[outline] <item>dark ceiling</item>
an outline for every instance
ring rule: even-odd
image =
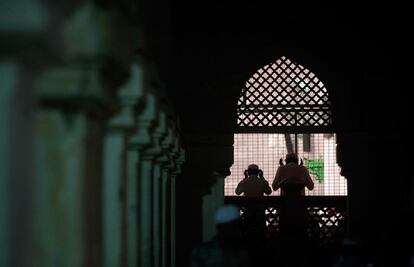
[[[239,92],[245,80],[260,67],[271,62],[284,55],[312,70],[325,84],[330,92],[334,106],[334,122],[338,129],[357,129],[377,125],[381,120],[372,119],[372,109],[387,114],[389,107],[393,106],[394,111],[406,116],[407,98],[400,96],[406,94],[409,84],[405,75],[411,52],[409,39],[411,17],[407,14],[409,9],[396,4],[354,5],[342,3],[321,4],[295,1],[285,1],[269,3],[228,1],[224,3],[210,2],[178,2],[169,2],[162,8],[153,7],[158,15],[150,18],[153,26],[150,32],[154,43],[156,59],[159,63],[163,79],[167,81],[170,95],[182,120],[186,132],[232,132],[235,119],[235,106]],[[403,121],[394,127],[406,127]]]

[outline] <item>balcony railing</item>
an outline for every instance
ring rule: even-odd
[[[315,241],[320,246],[328,246],[338,244],[344,237],[347,232],[347,196],[305,196],[304,203],[306,208],[307,222],[307,231],[308,237]],[[265,221],[264,234],[265,239],[271,242],[277,240],[280,235],[280,213],[283,202],[281,196],[250,197],[240,196],[225,196],[225,203],[230,204],[234,204],[240,207],[241,211],[242,225],[242,232],[244,237],[253,236],[254,225],[246,223],[246,207],[251,209],[251,207],[265,211],[263,217]]]

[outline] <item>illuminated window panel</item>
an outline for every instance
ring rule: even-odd
[[[315,186],[314,190],[310,191],[306,189],[306,195],[334,196],[347,195],[347,186],[346,179],[340,175],[340,168],[336,162],[336,147],[335,134],[324,134],[320,133],[304,134],[247,134],[235,134],[234,145],[234,163],[231,169],[231,175],[225,179],[225,195],[229,196],[236,195],[234,191],[237,185],[244,177],[243,173],[249,164],[255,163],[263,170],[265,179],[271,184],[273,180],[281,158],[283,159],[288,151],[296,151],[303,163],[308,169],[314,182]],[[280,190],[278,190],[270,195],[280,195]]]
[[[336,163],[336,149],[335,134],[322,134],[317,131],[329,132],[332,124],[331,107],[328,92],[321,80],[310,70],[285,57],[281,58],[257,70],[246,82],[242,89],[237,105],[237,134],[235,134],[234,153],[234,163],[231,169],[231,175],[225,179],[225,195],[235,195],[234,191],[239,181],[244,178],[243,173],[249,164],[255,163],[264,171],[264,175],[271,185],[278,167],[280,159],[285,157],[287,152],[296,152],[310,172],[315,184],[314,191],[305,190],[307,195],[347,195],[347,187],[345,178],[340,175],[340,168]],[[280,190],[271,194],[279,196]],[[291,132],[291,134],[281,134],[277,132]],[[304,130],[309,134],[299,134]]]

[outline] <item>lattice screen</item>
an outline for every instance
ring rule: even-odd
[[[314,134],[297,134],[296,139],[294,134],[247,134],[235,134],[234,149],[234,163],[230,170],[232,174],[225,179],[225,195],[235,195],[235,189],[238,183],[244,178],[243,173],[249,164],[255,163],[263,170],[265,179],[271,184],[276,173],[280,158],[284,158],[289,149],[293,149],[304,160],[304,164],[309,170],[315,185],[313,192],[306,189],[306,195],[330,195],[334,196],[343,195],[347,195],[347,186],[346,179],[340,175],[340,168],[336,162],[336,142],[334,134],[312,133]],[[280,195],[280,190],[271,194],[273,195]]]
[[[295,63],[283,56],[274,63],[267,65],[260,69],[247,81],[239,99],[237,108],[238,118],[237,123],[239,127],[251,127],[288,126],[327,126],[331,125],[331,107],[326,88],[316,75],[302,66]]]
[[[307,206],[308,218],[308,233],[310,237],[318,239],[321,246],[332,244],[338,244],[344,237],[346,233],[346,209],[333,206],[316,205],[316,206]],[[280,233],[280,206],[276,204],[263,206],[266,215],[265,218],[266,222],[265,235],[269,240],[273,241],[272,237],[278,237]],[[241,204],[242,232],[249,243],[261,240],[254,240],[253,236],[260,236],[259,232],[256,232],[257,228],[251,226],[251,224],[246,224],[246,208]],[[260,226],[260,221],[258,220],[255,223]]]
[[[256,163],[263,171],[270,184],[273,180],[278,166],[280,158],[284,158],[287,152],[296,152],[304,161],[305,166],[309,169],[315,183],[315,189],[311,191],[306,190],[306,195],[347,195],[347,187],[345,178],[340,175],[340,169],[336,162],[336,143],[334,134],[317,133],[318,129],[325,131],[330,131],[331,121],[331,106],[327,90],[321,81],[309,70],[285,57],[282,57],[275,62],[265,66],[257,71],[246,83],[242,91],[238,102],[237,111],[238,117],[237,122],[239,134],[235,134],[234,153],[234,163],[231,169],[231,175],[225,179],[225,195],[235,195],[234,191],[238,183],[243,177],[243,172],[249,164]],[[307,134],[298,134],[298,130],[306,130]],[[278,132],[289,132],[297,134],[275,134]],[[279,192],[275,192],[271,195],[279,195]]]

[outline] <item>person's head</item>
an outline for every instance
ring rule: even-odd
[[[217,234],[220,240],[225,242],[234,240],[238,238],[239,234],[240,212],[239,206],[231,205],[227,204],[220,207],[215,213],[214,222],[216,226]]]
[[[288,163],[294,163],[298,164],[299,162],[298,157],[296,153],[288,153],[287,155],[286,153],[285,162]]]
[[[251,164],[248,166],[247,173],[248,171],[248,175],[258,175],[259,171],[259,166],[255,164]]]

